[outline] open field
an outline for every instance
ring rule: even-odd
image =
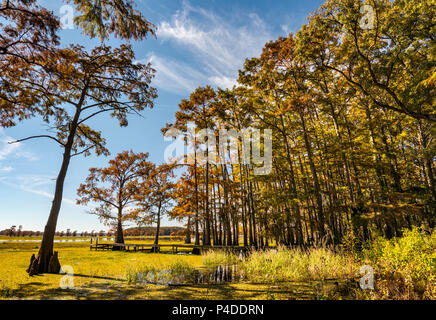
[[[0,299],[293,299],[316,298],[316,283],[308,284],[290,283],[286,285],[249,284],[245,283],[234,284],[182,286],[168,286],[145,284],[129,284],[125,277],[128,269],[143,265],[152,266],[164,269],[177,262],[185,263],[196,268],[204,268],[203,257],[194,255],[179,255],[161,254],[90,251],[88,243],[56,243],[54,248],[60,252],[60,260],[62,265],[71,265],[74,269],[74,290],[62,290],[59,285],[63,275],[51,275],[47,274],[29,277],[26,271],[31,254],[37,252],[37,245],[28,243],[0,243]]]
[[[73,242],[55,243],[55,250],[59,252],[61,266],[72,266],[74,275],[74,289],[62,289],[60,284],[66,275],[43,274],[31,277],[25,272],[32,253],[37,253],[38,243],[16,242],[0,242],[0,299],[282,299],[434,299],[436,292],[436,235],[424,235],[417,229],[405,232],[403,237],[390,240],[379,238],[359,252],[345,253],[335,253],[323,248],[314,248],[306,250],[281,248],[264,252],[254,252],[245,257],[221,252],[209,252],[202,256],[189,254],[169,254],[139,253],[116,251],[89,251],[89,242]],[[203,272],[222,267],[235,267],[243,277],[234,282],[207,282],[197,283],[188,281],[180,283],[162,282],[157,281],[152,284],[141,281],[141,276],[151,273],[158,277],[161,272],[168,272],[173,275],[188,275],[194,272]],[[359,285],[360,269],[364,264],[374,267],[375,290],[360,290]],[[180,243],[167,241],[171,244]]]

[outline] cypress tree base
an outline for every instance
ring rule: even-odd
[[[43,260],[42,255],[41,257],[40,253],[36,259],[34,254],[32,255],[28,269],[26,270],[29,275],[30,276],[31,276],[44,273],[59,274],[61,267],[58,256],[58,252],[56,250],[53,255],[52,254],[48,260],[48,262]]]

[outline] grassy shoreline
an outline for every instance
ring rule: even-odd
[[[402,238],[390,240],[377,239],[362,251],[338,254],[322,248],[303,250],[282,248],[264,252],[255,252],[241,260],[239,256],[220,252],[208,253],[204,256],[102,251],[90,251],[88,242],[75,242],[55,243],[55,250],[59,251],[61,265],[73,267],[74,274],[74,289],[60,289],[60,282],[66,276],[47,274],[29,277],[26,271],[31,254],[37,252],[38,243],[0,243],[0,299],[281,299],[436,299],[435,287],[436,235],[423,235],[419,230],[415,229],[405,233]],[[179,286],[146,284],[135,281],[135,274],[149,270],[173,270],[184,273],[194,270],[218,265],[236,265],[244,273],[245,279],[239,283],[208,284]],[[373,266],[375,273],[375,290],[361,290],[358,283],[360,267],[364,265]]]

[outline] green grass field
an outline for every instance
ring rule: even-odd
[[[89,243],[56,243],[55,248],[59,253],[61,265],[74,267],[74,289],[61,289],[60,285],[63,275],[46,274],[31,277],[25,272],[32,254],[37,253],[38,243],[13,243],[0,241],[0,299],[307,299],[316,297],[317,284],[305,283],[293,283],[277,285],[239,283],[239,284],[204,285],[169,286],[127,283],[126,274],[128,270],[144,266],[153,266],[159,269],[164,269],[173,264],[179,262],[187,264],[195,268],[204,268],[203,256],[120,252],[106,251],[89,251]]]
[[[0,299],[201,299],[260,299],[264,300],[275,299],[436,299],[436,234],[427,235],[416,229],[405,232],[403,237],[389,240],[378,238],[362,250],[339,254],[322,248],[305,250],[283,248],[264,252],[254,252],[243,259],[238,256],[219,252],[209,252],[202,256],[188,254],[180,255],[174,254],[113,251],[90,251],[88,242],[55,242],[55,250],[59,252],[59,257],[62,267],[72,267],[74,285],[72,289],[61,289],[61,282],[65,280],[65,275],[46,274],[30,277],[26,272],[32,254],[37,254],[39,243],[25,242],[9,242],[0,240]],[[214,268],[219,265],[229,265],[237,267],[244,276],[238,283],[219,283],[193,284],[189,280],[181,285],[155,284],[148,284],[138,281],[138,275],[150,272],[170,271],[176,274]],[[364,264],[374,267],[375,289],[370,291],[361,290],[358,284],[360,275],[359,270]],[[180,241],[173,242],[166,240],[164,244],[180,244]],[[138,241],[133,242],[152,243],[152,240]]]

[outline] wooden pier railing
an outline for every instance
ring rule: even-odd
[[[249,251],[255,249],[273,249],[278,248],[272,246],[259,248],[255,248],[251,246],[208,246],[200,245],[178,244],[138,244],[128,243],[124,244],[114,243],[100,243],[97,237],[95,240],[91,239],[90,250],[128,251],[129,252],[170,252],[176,254],[184,252],[190,252],[200,254],[207,251],[212,250],[220,250],[238,252],[242,251],[243,252]],[[161,250],[166,249],[168,250]]]

